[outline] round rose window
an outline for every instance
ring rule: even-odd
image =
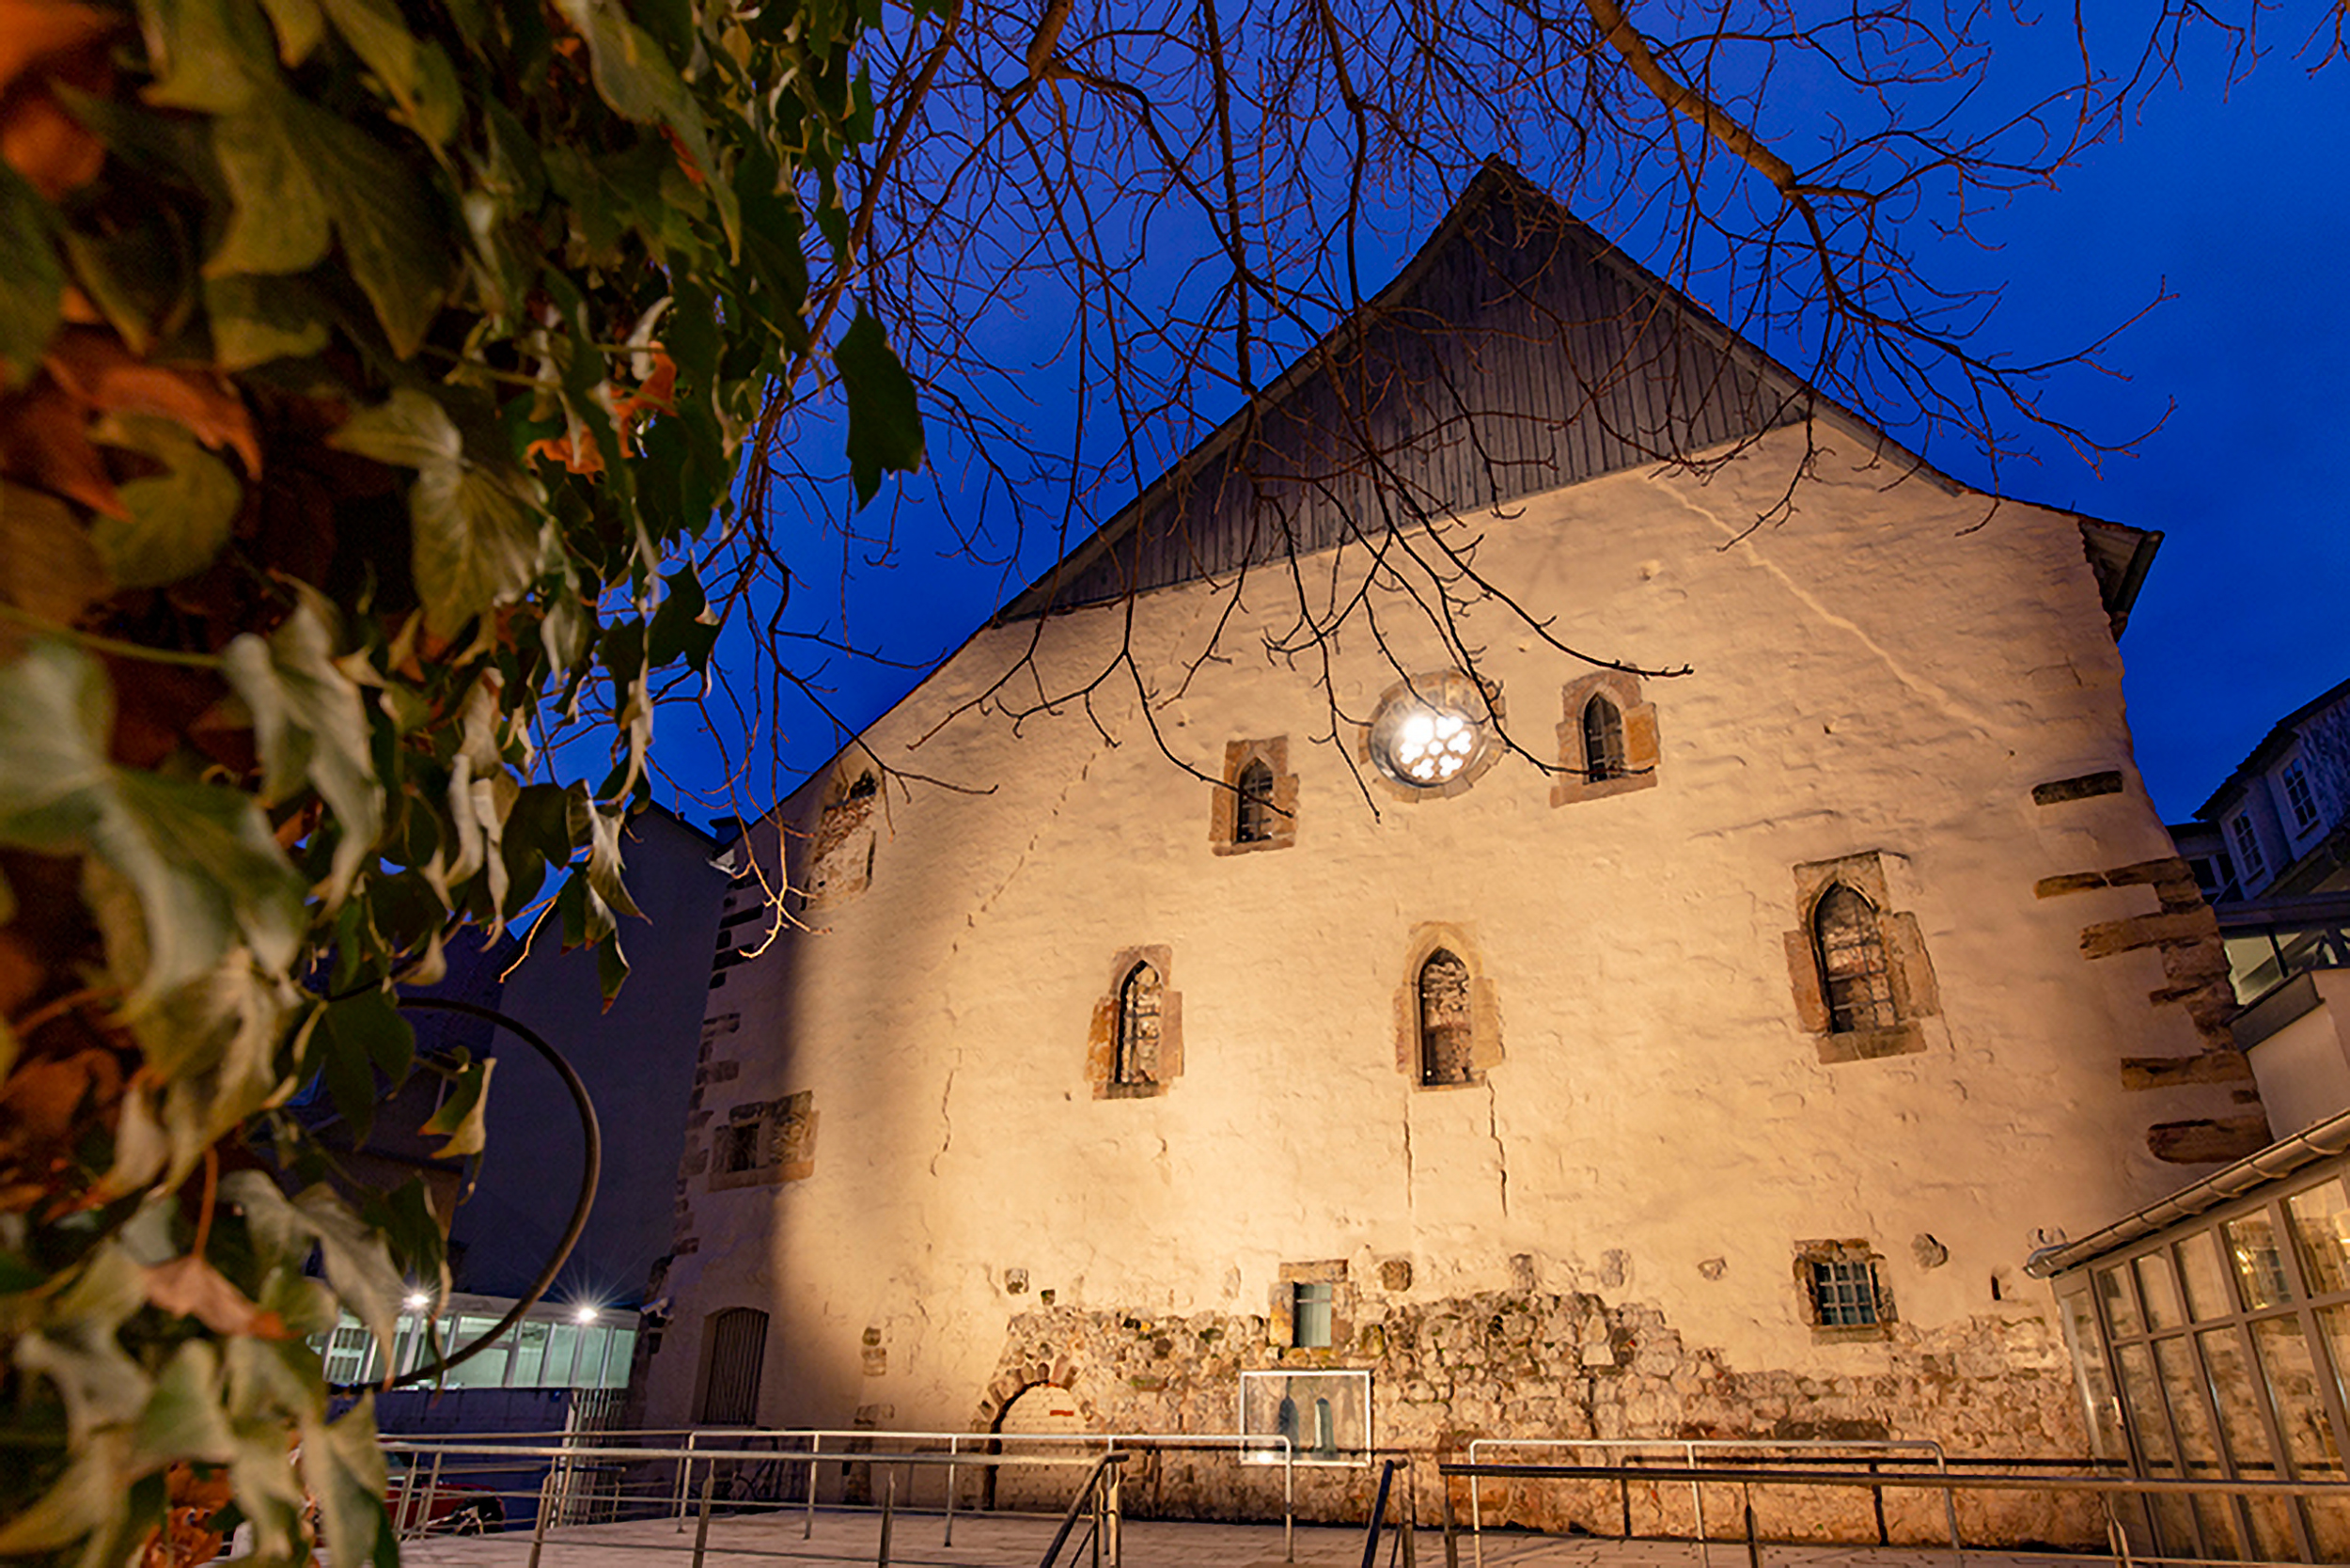
[[[1461,699],[1469,694],[1449,690],[1456,682],[1433,682],[1417,694],[1407,689],[1388,698],[1371,726],[1369,750],[1376,765],[1389,779],[1412,789],[1435,789],[1456,780],[1479,760],[1487,745],[1480,705]]]

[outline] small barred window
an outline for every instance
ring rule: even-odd
[[[1424,963],[1418,977],[1421,1083],[1430,1085],[1468,1083],[1473,1080],[1473,1024],[1470,972],[1464,960],[1440,947]]]
[[[1874,1262],[1814,1259],[1808,1263],[1815,1323],[1821,1327],[1856,1327],[1876,1325],[1885,1320]]]
[[[1876,911],[1863,895],[1841,882],[1825,891],[1814,909],[1813,934],[1823,993],[1828,1010],[1831,1032],[1841,1033],[1896,1027],[1900,1021],[1893,1000],[1890,971]]]
[[[1267,841],[1272,838],[1276,828],[1275,780],[1272,770],[1260,759],[1249,762],[1242,772],[1236,785],[1237,793],[1233,838],[1236,843],[1256,843]]]
[[[1594,782],[1623,777],[1627,772],[1627,755],[1622,713],[1606,696],[1594,695],[1584,708],[1581,720],[1584,743],[1584,771],[1586,779]]]
[[[1158,1082],[1163,986],[1162,977],[1151,964],[1143,961],[1131,969],[1120,986],[1113,1081],[1122,1085],[1147,1085]]]

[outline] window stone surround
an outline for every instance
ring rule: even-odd
[[[1288,767],[1288,736],[1233,741],[1227,743],[1221,778],[1212,793],[1209,837],[1213,854],[1224,856],[1289,848],[1296,842],[1299,781]],[[1243,773],[1253,762],[1261,762],[1273,776],[1271,832],[1264,839],[1246,842],[1238,841],[1239,783]]]
[[[1659,780],[1661,743],[1655,706],[1643,700],[1639,678],[1623,672],[1600,669],[1562,687],[1562,720],[1558,729],[1558,765],[1562,771],[1556,775],[1549,800],[1552,807],[1612,797],[1655,787]],[[1605,695],[1617,708],[1623,732],[1625,773],[1600,780],[1589,777],[1582,718],[1591,697]]]
[[[1799,1027],[1815,1039],[1821,1063],[1835,1064],[1924,1052],[1929,1043],[1923,1021],[1941,1016],[1938,987],[1915,914],[1894,909],[1884,862],[1888,852],[1869,851],[1825,861],[1800,864],[1793,868],[1797,922],[1783,937]],[[1834,1030],[1814,942],[1815,915],[1822,898],[1840,883],[1858,892],[1873,906],[1886,956],[1897,1023],[1893,1027],[1841,1032]]]
[[[1175,988],[1170,948],[1164,944],[1121,949],[1113,958],[1105,989],[1095,1004],[1088,1039],[1084,1071],[1094,1100],[1154,1098],[1166,1094],[1182,1073],[1183,1062],[1181,994]],[[1155,969],[1161,983],[1156,1082],[1121,1084],[1116,1077],[1119,1025],[1124,981],[1139,963],[1148,963]]]

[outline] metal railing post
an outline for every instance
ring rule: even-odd
[[[1294,1563],[1294,1438],[1284,1436],[1281,1440],[1283,1444],[1284,1468],[1284,1562]]]
[[[946,1471],[946,1483],[945,1526],[943,1545],[951,1546],[956,1496],[956,1466],[954,1462],[959,1452],[958,1439],[950,1435],[948,1438],[948,1462]]]
[[[1469,1499],[1470,1505],[1473,1558],[1475,1568],[1484,1568],[1481,1534],[1481,1499],[1479,1476],[1471,1475]],[[1473,1466],[1476,1462],[1482,1439],[1472,1439],[1469,1445],[1468,1459]],[[1449,1482],[1447,1488],[1448,1516],[1450,1511]]]
[[[712,1513],[712,1506],[714,1488],[715,1467],[714,1463],[706,1468],[699,1496],[698,1516],[691,1561],[693,1568],[703,1568]]]
[[[822,1441],[821,1433],[810,1436],[810,1458],[807,1467],[807,1492],[804,1534],[804,1539],[812,1539]]]
[[[540,1557],[544,1539],[548,1525],[548,1512],[545,1506],[542,1488],[541,1504],[536,1514],[530,1549],[527,1561],[527,1568],[540,1568]]]
[[[1456,1518],[1452,1504],[1449,1480],[1439,1470],[1438,1482],[1440,1486],[1446,1568],[1460,1568]]]
[[[876,1568],[888,1568],[894,1513],[894,1503],[896,1485],[896,1471],[892,1469],[885,1471],[885,1494],[882,1505],[876,1563]]]

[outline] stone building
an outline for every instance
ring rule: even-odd
[[[2154,537],[1956,485],[1794,379],[1496,165],[1386,290],[1023,596],[748,835],[748,848],[792,889],[779,931],[754,878],[733,890],[708,1007],[659,1345],[646,1363],[647,1421],[958,1430],[1281,1431],[1323,1465],[1308,1507],[1359,1507],[1368,1446],[1454,1452],[1475,1436],[1927,1436],[1970,1453],[2084,1455],[2082,1407],[2054,1303],[2021,1273],[2027,1256],[2267,1142],[2261,1104],[2226,1033],[2217,933],[2134,769],[2116,644]],[[1231,1513],[1268,1506],[1229,1458],[1154,1471],[1141,1503]],[[1977,1527],[2016,1538],[2079,1530],[2083,1521],[2020,1510]],[[1376,611],[1299,646],[1300,600]],[[1570,1505],[1528,1496],[1501,1506],[1552,1523]]]

